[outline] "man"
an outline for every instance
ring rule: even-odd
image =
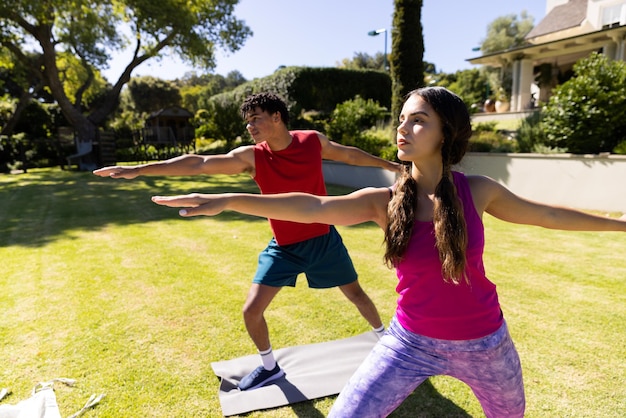
[[[287,107],[282,99],[272,93],[260,93],[247,98],[241,106],[241,113],[247,124],[247,129],[256,144],[241,146],[223,155],[185,155],[167,160],[143,165],[106,167],[93,172],[96,176],[131,179],[141,175],[203,175],[248,173],[255,181],[263,194],[299,191],[319,195],[327,195],[322,170],[322,160],[327,159],[359,166],[375,166],[398,172],[401,165],[371,155],[357,148],[339,145],[317,131],[289,131],[287,127],[289,119]],[[309,287],[316,288],[338,287],[355,306],[377,333],[381,334],[384,328],[376,307],[360,286],[351,260],[341,238],[333,226],[322,224],[304,224],[268,219],[274,236],[259,257],[257,270],[243,308],[245,326],[261,357],[262,365],[243,378],[239,384],[241,391],[260,387],[283,376],[284,372],[277,363],[273,354],[264,312],[283,286],[295,286],[297,275],[305,272]]]

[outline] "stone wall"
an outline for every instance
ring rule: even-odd
[[[560,154],[551,155],[527,154],[468,153],[462,162],[456,169],[467,174],[477,174],[489,176],[522,197],[532,200],[581,209],[626,213],[626,156],[608,155],[582,155]],[[324,161],[324,175],[328,183],[360,188],[369,186],[384,187],[391,185],[395,179],[395,174],[383,169],[367,167],[354,167],[334,162]]]

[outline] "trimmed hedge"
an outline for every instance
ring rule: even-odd
[[[296,125],[301,119],[302,113],[308,111],[318,111],[329,115],[338,104],[359,96],[364,99],[372,99],[388,109],[391,104],[391,79],[388,73],[371,70],[353,70],[333,68],[286,67],[267,77],[252,80],[239,86],[231,91],[212,96],[208,101],[216,103],[221,107],[238,107],[248,95],[265,91],[269,91],[279,95],[286,100],[292,121],[292,125]]]

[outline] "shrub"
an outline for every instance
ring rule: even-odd
[[[206,111],[202,112],[202,122],[196,130],[196,137],[226,142],[226,148],[231,149],[237,137],[248,136],[245,125],[240,113],[240,103],[236,103],[228,100],[222,100],[214,95],[215,100],[208,101]]]
[[[328,113],[315,110],[312,110],[301,113],[301,117],[297,121],[297,125],[296,129],[306,129],[313,130],[324,131],[326,122],[330,117]]]
[[[622,155],[626,155],[626,140],[625,140],[620,143],[614,148],[613,153]]]
[[[384,105],[390,104],[391,90],[391,81],[389,75],[380,71],[362,70],[350,70],[335,68],[286,67],[279,70],[270,76],[256,79],[242,84],[230,91],[207,97],[200,97],[197,102],[200,108],[210,110],[212,102],[220,102],[222,107],[229,103],[238,110],[235,115],[239,116],[238,107],[248,95],[265,91],[269,91],[279,95],[286,101],[290,113],[291,129],[307,129],[316,127],[316,121],[309,120],[305,116],[311,111],[319,112],[324,116],[333,111],[337,104],[353,98],[357,95],[375,101]],[[233,132],[233,136],[239,135]]]
[[[517,143],[519,152],[525,153],[538,152],[537,147],[546,143],[546,138],[542,122],[542,114],[539,112],[534,112],[522,121],[517,131]]]
[[[592,55],[581,60],[573,66],[574,76],[570,80],[555,88],[554,93],[543,110],[543,123],[548,145],[565,148],[569,152],[577,154],[611,152],[618,144],[626,139],[626,61],[612,61],[602,54],[594,53]]]
[[[478,123],[472,126],[472,136],[470,139],[468,147],[468,151],[473,152],[505,152],[503,153],[515,152],[516,148],[516,144],[507,133],[507,131],[499,131],[497,128],[497,122],[494,121]]]
[[[331,114],[330,121],[327,122],[325,129],[326,134],[333,140],[339,143],[350,146],[355,146],[365,151],[375,155],[380,155],[381,150],[390,144],[389,138],[379,135],[372,131],[367,131],[378,124],[383,123],[388,114],[387,109],[379,105],[378,103],[371,99],[366,100],[358,96],[352,100],[348,100],[336,106],[335,110]]]
[[[391,161],[398,161],[397,157],[396,132],[397,124],[388,122],[386,123],[379,123],[375,126],[367,130],[366,133],[377,138],[377,142],[380,147],[376,155],[384,159]]]
[[[485,70],[474,68],[475,69],[461,70],[444,77],[436,84],[446,87],[460,96],[467,105],[470,112],[475,113],[480,111],[488,93],[486,87],[488,84],[488,79]]]
[[[270,91],[280,95],[286,101],[290,114],[290,129],[312,129],[325,132],[332,139],[344,144],[356,146],[378,156],[382,149],[390,146],[390,141],[386,136],[380,137],[378,133],[365,132],[388,117],[388,109],[379,103],[390,103],[391,82],[388,74],[376,71],[297,67],[288,67],[277,71],[273,75],[247,82],[230,91],[207,97],[200,97],[197,102],[201,108],[196,114],[196,137],[203,140],[203,145],[199,148],[206,148],[204,140],[215,141],[230,141],[238,137],[249,138],[239,112],[239,106],[248,95],[264,91]],[[359,103],[350,103],[355,97],[359,98]],[[343,108],[336,103],[342,104],[348,102]]]
[[[516,151],[516,143],[502,132],[485,130],[474,131],[469,143],[468,151],[473,152],[490,152],[511,153]]]
[[[20,159],[19,144],[17,140],[15,140],[16,136],[24,136],[24,134],[18,134],[12,138],[4,135],[0,136],[0,173],[9,173],[12,169],[16,168],[16,165]]]
[[[497,130],[497,122],[493,121],[488,121],[490,122],[484,122],[478,123],[472,126],[472,129],[473,133],[490,132],[496,132]]]

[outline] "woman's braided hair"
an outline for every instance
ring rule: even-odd
[[[413,95],[417,95],[430,105],[440,118],[442,126],[444,140],[441,148],[443,171],[443,175],[435,190],[433,220],[437,248],[442,265],[442,274],[445,281],[459,283],[465,279],[466,249],[468,240],[463,208],[452,179],[452,166],[459,163],[467,150],[469,139],[472,133],[469,113],[464,103],[457,95],[442,87],[427,87],[408,92],[406,99]],[[411,166],[407,165],[398,182],[394,196],[388,206],[388,223],[385,233],[386,250],[384,258],[387,265],[396,265],[404,256],[414,227],[417,205],[417,184],[411,175]]]

